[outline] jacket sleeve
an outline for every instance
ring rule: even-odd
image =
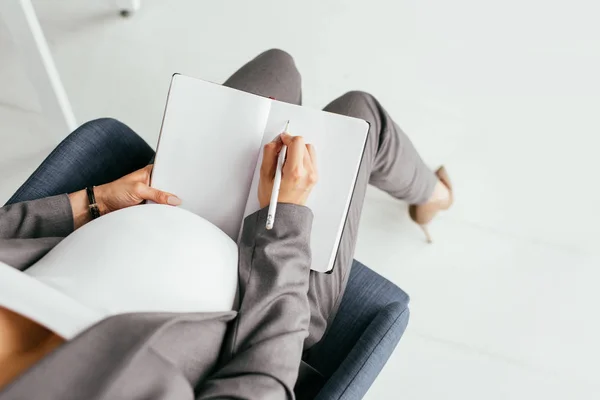
[[[267,208],[263,209],[247,217],[244,223],[240,242],[239,291],[240,302],[238,316],[232,323],[222,353],[221,367],[199,387],[197,399],[294,399],[293,389],[298,375],[304,340],[308,333],[310,314],[307,295],[311,261],[310,248],[310,233],[312,225],[312,212],[306,207],[289,204],[279,204],[273,230],[265,230]]]
[[[65,237],[74,230],[72,211],[68,195],[59,195],[42,199],[12,204],[0,208],[0,261],[20,269],[24,269],[39,259]]]

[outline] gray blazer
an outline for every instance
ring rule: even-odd
[[[278,223],[273,230],[265,230],[266,208],[245,218],[239,246],[239,286],[237,311],[218,313],[133,313],[107,318],[57,349],[19,377],[0,392],[0,400],[26,399],[63,400],[138,399],[159,400],[235,398],[240,399],[291,399],[299,368],[304,340],[308,333],[310,314],[307,296],[310,267],[309,239],[312,223],[312,214],[309,208],[281,203],[278,207]],[[11,205],[0,208],[0,260],[22,270],[33,264],[73,230],[72,212],[67,195],[53,197]]]

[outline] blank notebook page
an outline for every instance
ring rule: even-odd
[[[152,186],[176,195],[182,199],[181,207],[201,216],[217,226],[234,240],[238,237],[256,163],[261,147],[261,143],[270,108],[270,100],[208,82],[176,74],[172,80],[157,150],[157,156],[152,176]]]
[[[312,269],[323,272],[330,270],[333,265],[361,160],[369,126],[366,121],[280,102],[273,100],[262,144],[266,144],[283,131],[287,120],[290,120],[289,133],[295,136],[299,135],[304,137],[306,142],[315,146],[319,179],[309,197],[307,205],[312,211],[314,215],[311,237]],[[244,217],[259,209],[257,196],[260,166],[262,161],[262,151],[254,173],[254,178]],[[274,222],[277,224],[277,215]]]

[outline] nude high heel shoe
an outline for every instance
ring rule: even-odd
[[[449,197],[442,201],[431,201],[424,204],[413,204],[409,206],[409,214],[412,220],[421,227],[425,234],[428,243],[432,243],[432,240],[427,228],[427,224],[431,221],[440,210],[447,210],[453,203],[453,192],[451,183],[449,177],[445,168],[442,165],[435,173],[441,183],[448,189]]]

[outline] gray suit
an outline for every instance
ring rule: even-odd
[[[0,393],[0,400],[17,399],[149,399],[233,398],[248,399],[291,398],[303,348],[309,349],[320,340],[335,315],[348,280],[366,187],[370,183],[398,198],[414,204],[426,201],[433,191],[437,179],[423,162],[408,138],[374,97],[363,92],[349,92],[330,103],[324,110],[368,120],[371,128],[332,274],[309,273],[310,253],[308,246],[312,215],[305,207],[286,205],[278,207],[278,227],[271,231],[265,231],[265,211],[260,211],[246,218],[240,247],[239,312],[213,314],[132,314],[108,318],[61,347],[40,362]],[[0,260],[23,270],[40,258],[73,230],[70,205],[65,195],[15,204],[0,209]],[[280,50],[268,50],[252,60],[237,71],[225,82],[226,86],[296,104],[301,104],[300,75],[291,56]],[[40,197],[38,193],[26,193],[28,187],[36,187],[36,179],[30,180],[15,194],[28,200]],[[120,138],[129,128],[113,120],[111,124],[120,124]]]
[[[150,313],[121,315],[106,319],[60,347],[21,376],[0,393],[0,400],[17,399],[189,399],[230,398],[271,399],[292,398],[304,341],[307,336],[310,313],[307,295],[310,266],[309,242],[313,215],[308,208],[282,203],[278,208],[278,223],[273,230],[265,230],[266,208],[246,217],[240,242],[239,287],[239,306],[237,312],[176,314]],[[24,269],[37,260],[73,229],[71,208],[66,194],[53,197],[10,205],[0,209],[0,260]]]

